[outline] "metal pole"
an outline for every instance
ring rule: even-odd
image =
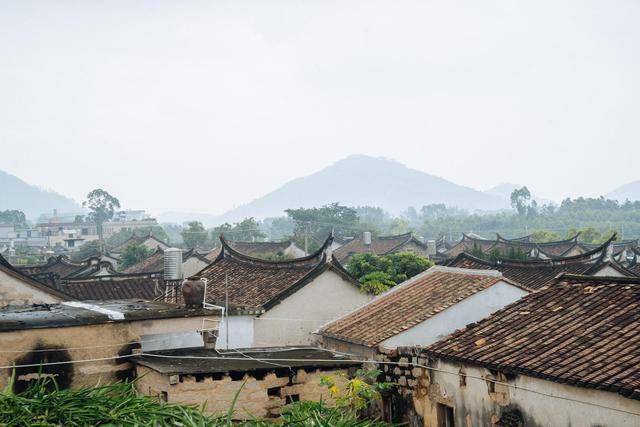
[[[228,289],[228,275],[229,274],[225,273],[225,308],[226,320],[225,324],[226,340],[226,349],[230,348],[229,347],[229,316]]]

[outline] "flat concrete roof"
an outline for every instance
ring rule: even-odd
[[[0,309],[0,332],[34,329],[68,327],[117,322],[125,322],[160,319],[211,316],[217,316],[221,314],[221,309],[187,308],[176,304],[158,301],[130,300],[107,300],[105,301],[72,301],[54,304],[39,304],[5,307]]]
[[[155,354],[168,357],[155,357],[148,355],[139,355],[132,358],[135,363],[149,368],[165,375],[184,374],[205,374],[235,372],[245,372],[295,368],[326,368],[359,366],[363,363],[324,349],[312,347],[283,347],[253,348],[233,350],[217,350],[198,347],[154,352],[149,354]],[[321,358],[322,362],[314,361]],[[266,362],[254,359],[264,359]],[[284,361],[277,359],[291,359]]]

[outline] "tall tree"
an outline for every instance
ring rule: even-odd
[[[5,210],[0,212],[0,223],[9,224],[13,225],[17,229],[24,229],[28,227],[28,226],[25,214],[21,211],[17,210]]]
[[[120,268],[125,269],[151,256],[154,252],[153,250],[141,244],[132,244],[126,247],[125,251],[122,257],[122,262]]]
[[[182,231],[181,233],[185,247],[190,248],[195,248],[199,246],[203,246],[207,240],[208,234],[202,223],[198,221],[192,221],[187,224],[187,228]]]
[[[90,210],[90,212],[87,216],[89,220],[95,223],[98,235],[101,242],[103,242],[103,223],[113,218],[116,209],[120,208],[120,203],[118,199],[102,189],[96,189],[87,194],[87,200],[83,202],[83,206]]]
[[[358,214],[355,209],[335,203],[316,208],[310,208],[288,209],[284,212],[295,222],[294,233],[294,238],[297,243],[305,246],[308,252],[318,247],[333,230],[336,236],[340,237],[347,236],[352,236],[360,230]]]
[[[511,205],[517,211],[520,216],[526,216],[528,208],[531,202],[531,194],[527,187],[523,186],[522,188],[513,190],[510,197]]]
[[[267,236],[262,231],[258,222],[252,217],[243,220],[232,225],[228,223],[225,223],[213,229],[214,238],[221,234],[226,238],[233,241],[240,241],[247,242],[258,241]]]

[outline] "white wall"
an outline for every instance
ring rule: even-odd
[[[592,405],[550,397],[511,387],[495,385],[497,394],[489,395],[487,381],[470,378],[470,376],[484,377],[492,374],[484,368],[467,365],[463,369],[467,375],[466,386],[460,388],[460,376],[431,370],[431,389],[440,391],[418,399],[425,412],[425,426],[437,426],[435,413],[435,401],[440,401],[454,407],[455,425],[471,425],[475,426],[492,425],[491,416],[500,416],[505,407],[518,408],[525,418],[525,425],[568,427],[573,426],[640,426],[640,417]],[[625,398],[615,393],[566,385],[522,375],[518,375],[515,379],[507,380],[508,384],[570,399],[582,401],[632,412],[640,414],[640,401]],[[457,373],[462,365],[452,362],[438,360],[433,367],[446,371]]]
[[[388,348],[395,348],[399,346],[428,345],[435,342],[456,330],[462,328],[468,324],[479,320],[515,301],[525,296],[527,292],[506,282],[500,281],[494,285],[469,297],[462,301],[431,317],[427,320],[405,331],[382,342],[381,346]]]
[[[360,292],[359,288],[335,272],[327,270],[307,285],[261,316],[255,319],[255,346],[306,345],[315,343],[318,339],[312,332],[328,322],[345,314],[367,303],[373,298],[371,295]]]
[[[60,301],[59,297],[49,294],[10,274],[0,270],[0,307],[11,305],[17,305],[41,303],[55,303]]]
[[[254,320],[253,316],[246,315],[233,315],[223,319],[219,327],[218,338],[216,342],[216,349],[237,348],[246,348],[254,346]],[[227,319],[228,321],[228,333],[229,341],[227,347]]]

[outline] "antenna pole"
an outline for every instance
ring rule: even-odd
[[[225,328],[226,339],[225,341],[227,350],[229,347],[229,315],[228,288],[228,275],[229,274],[225,273],[225,313],[226,317]]]

